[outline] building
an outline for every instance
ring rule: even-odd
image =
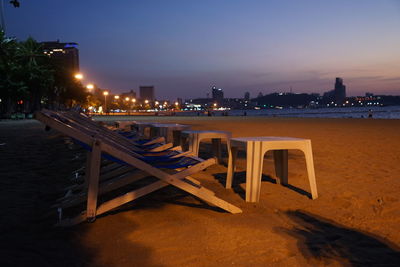
[[[215,101],[220,101],[224,99],[224,93],[222,89],[220,88],[216,88],[216,86],[213,86],[212,89],[212,99]]]
[[[78,44],[73,42],[61,43],[58,39],[57,41],[45,42],[41,43],[44,49],[44,53],[52,59],[56,66],[64,68],[67,72],[75,73],[79,72],[79,55]]]
[[[343,83],[343,79],[338,77],[337,76],[335,83],[335,87],[334,91],[335,101],[337,104],[341,104],[345,102],[346,94],[346,87]]]
[[[139,88],[140,94],[140,98],[143,102],[145,100],[154,101],[155,99],[155,95],[154,86],[140,86]]]
[[[343,79],[338,77],[337,77],[335,81],[335,86],[333,90],[329,91],[324,93],[323,98],[323,102],[327,104],[331,104],[342,105],[346,100],[346,87],[343,83]]]

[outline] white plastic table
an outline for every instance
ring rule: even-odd
[[[172,142],[176,147],[176,145],[180,145],[181,135],[181,131],[190,129],[191,127],[190,125],[174,124],[170,124],[154,123],[150,125],[150,132],[151,132],[150,136],[153,137],[159,136],[160,137],[164,137],[167,143]]]
[[[311,142],[309,139],[305,139],[286,137],[243,137],[241,138],[232,138],[231,141],[228,169],[226,184],[226,188],[231,188],[233,175],[234,175],[237,152],[239,148],[245,148],[247,156],[246,179],[246,202],[258,202],[260,195],[263,161],[265,153],[270,150],[273,150],[274,154],[275,169],[277,177],[279,178],[278,182],[282,184],[288,184],[288,149],[297,149],[302,151],[305,155],[307,169],[312,199],[318,198],[315,176]]]
[[[153,122],[136,121],[132,123],[132,127],[136,129],[141,136],[145,138],[150,138],[150,127],[155,123]]]
[[[226,131],[222,131],[202,130],[204,131],[196,130],[188,130],[180,132],[182,139],[189,138],[189,150],[196,156],[198,156],[200,143],[204,139],[212,139],[213,154],[218,158],[219,163],[221,163],[221,139],[225,139],[226,141],[228,152],[229,152],[231,132]]]

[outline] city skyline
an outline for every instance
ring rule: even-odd
[[[333,89],[332,79],[342,76],[346,83],[348,96],[362,95],[367,91],[376,94],[399,94],[400,90],[400,37],[397,32],[400,27],[400,3],[396,1],[336,1],[332,3],[322,3],[318,1],[203,1],[198,3],[181,1],[153,1],[144,3],[93,1],[76,4],[42,0],[33,2],[21,1],[21,7],[16,9],[9,5],[4,6],[8,34],[22,40],[30,36],[39,41],[77,42],[80,53],[80,68],[89,82],[119,93],[133,90],[138,91],[139,85],[155,85],[157,98],[171,98],[175,97],[192,98],[205,96],[213,85],[223,88],[226,97],[241,97],[248,90],[254,98],[259,92],[289,91],[291,87],[293,92],[320,93]]]

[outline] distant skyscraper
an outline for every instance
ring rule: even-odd
[[[334,91],[335,101],[337,104],[341,104],[344,103],[346,96],[346,87],[343,83],[343,79],[338,77],[337,77],[335,82],[335,86]]]
[[[140,86],[140,96],[141,100],[147,100],[151,101],[155,100],[155,95],[154,86]]]
[[[244,100],[245,100],[249,101],[250,99],[250,93],[248,92],[247,91],[244,95]]]
[[[45,54],[50,57],[57,66],[61,67],[70,72],[73,73],[79,72],[79,55],[78,44],[73,42],[61,43],[57,40],[58,41],[46,42],[42,42],[43,49]]]
[[[212,96],[213,100],[222,100],[224,97],[224,93],[222,89],[220,88],[216,88],[216,86],[213,86],[212,89]]]

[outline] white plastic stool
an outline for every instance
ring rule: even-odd
[[[206,139],[212,139],[212,143],[214,156],[218,158],[219,163],[221,163],[221,139],[225,139],[227,144],[228,153],[229,153],[230,141],[231,137],[231,133],[226,131],[197,131],[192,130],[188,131],[181,131],[181,139],[189,139],[189,149],[194,155],[198,156],[199,151],[199,147],[201,140]]]
[[[297,149],[302,151],[305,155],[307,169],[311,192],[312,199],[318,198],[315,176],[312,151],[311,140],[305,139],[286,137],[245,137],[243,138],[235,138],[231,139],[231,143],[229,156],[228,170],[226,184],[226,188],[231,188],[233,175],[234,175],[237,152],[240,147],[246,149],[247,155],[246,182],[246,202],[258,202],[260,197],[261,181],[263,166],[263,161],[265,153],[270,150],[274,150],[274,158],[276,175],[280,180],[277,182],[283,184],[288,184],[288,149]]]

